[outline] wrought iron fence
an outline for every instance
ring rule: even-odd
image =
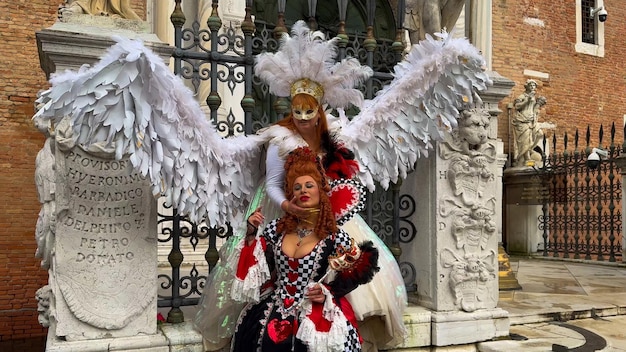
[[[599,127],[597,147],[606,153],[606,157],[597,165],[590,165],[587,161],[589,156],[593,151],[590,128],[588,126],[582,143],[577,129],[574,136],[573,150],[569,150],[569,139],[567,134],[563,135],[562,146],[558,145],[556,135],[552,136],[550,150],[563,152],[552,152],[549,156],[543,155],[543,166],[538,169],[548,196],[543,198],[542,214],[539,218],[539,228],[542,232],[544,245],[543,256],[613,262],[622,260],[622,214],[621,210],[622,188],[620,170],[616,164],[616,158],[625,150],[626,146],[617,144],[615,123],[611,128],[608,144],[604,144],[604,127]],[[546,150],[548,140],[544,138],[542,150]]]
[[[188,28],[182,28],[187,21],[181,9],[181,0],[176,0],[175,8],[171,16],[175,31],[174,72],[189,83],[197,91],[204,81],[209,83],[210,91],[206,99],[206,104],[210,110],[210,116],[219,131],[226,137],[242,133],[249,134],[281,118],[289,110],[289,102],[284,98],[277,98],[270,95],[267,88],[253,76],[254,56],[263,51],[275,51],[278,47],[277,32],[287,30],[283,26],[284,14],[279,13],[279,22],[276,26],[260,21],[253,23],[251,15],[252,1],[246,0],[245,17],[238,28],[224,25],[218,14],[218,0],[212,0],[213,11],[204,27],[195,19]],[[159,242],[169,247],[168,261],[172,272],[159,274],[160,289],[158,300],[158,307],[171,307],[167,315],[167,322],[178,323],[184,321],[183,306],[196,305],[206,282],[208,270],[218,262],[218,247],[233,233],[229,223],[219,228],[210,228],[202,223],[194,223],[162,203],[159,215]],[[336,33],[329,31],[328,36],[340,35],[342,39],[340,46],[340,59],[348,55],[358,58],[362,63],[374,68],[375,74],[362,88],[366,97],[370,98],[387,82],[392,78],[389,72],[399,59],[403,46],[396,39],[374,38],[372,29],[374,10],[367,11],[368,33],[345,33],[341,20]],[[393,185],[387,193],[378,189],[370,196],[363,217],[396,256],[400,255],[399,242],[410,242],[415,236],[414,226],[406,220],[415,209],[415,202],[410,195],[399,195],[399,185]],[[234,97],[236,88],[243,86],[244,90],[240,103],[244,113],[243,122],[236,118],[232,108],[225,114],[226,118],[218,119],[218,111],[222,106],[223,100],[218,89],[219,85],[227,87],[222,93],[230,93]],[[193,252],[205,250],[202,263],[191,263],[189,273],[183,273],[183,264],[191,261],[185,259],[184,246]],[[414,281],[415,269],[410,263],[399,263],[405,280]],[[398,13],[403,14],[404,1],[400,0]]]

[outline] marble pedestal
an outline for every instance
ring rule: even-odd
[[[500,112],[497,103],[511,90],[512,82],[494,73],[494,86],[481,95],[485,104],[482,108],[474,108],[464,111],[459,119],[459,127],[445,136],[442,142],[437,143],[429,158],[419,158],[414,171],[402,185],[402,192],[415,196],[417,209],[411,219],[416,229],[414,239],[402,247],[401,261],[415,265],[417,293],[416,303],[431,311],[431,346],[465,345],[508,335],[509,321],[507,312],[497,308],[499,290],[498,283],[498,244],[501,239],[500,232],[502,195],[501,180],[503,160],[502,143],[497,138],[497,116]]]
[[[169,343],[157,327],[157,251],[156,204],[149,182],[135,171],[127,158],[116,159],[109,146],[103,145],[87,151],[75,144],[76,138],[66,116],[61,122],[47,129],[39,127],[48,137],[44,147],[38,156],[36,176],[42,208],[37,226],[38,256],[43,259],[42,265],[49,269],[49,284],[39,291],[40,321],[48,330],[47,351],[145,351],[154,352],[169,351]],[[77,16],[73,22],[57,22],[52,27],[38,31],[37,36],[41,66],[47,77],[59,70],[74,69],[97,62],[114,42],[113,35],[141,40],[168,62],[172,48],[144,30],[146,26],[144,22],[88,16]]]
[[[483,309],[472,312],[433,312],[432,315],[431,339],[434,346],[445,346],[467,344],[479,341],[486,341],[497,337],[508,336],[510,324],[508,312],[499,308],[494,308],[490,309]]]
[[[128,337],[108,338],[96,339],[77,341],[64,341],[57,338],[55,328],[52,324],[49,329],[48,337],[46,343],[46,352],[77,352],[75,351],[88,352],[117,351],[122,352],[170,352],[169,340],[161,333]]]
[[[542,184],[540,177],[537,171],[530,167],[525,167],[521,168],[512,168],[505,170],[504,175],[506,214],[505,218],[506,222],[506,249],[508,254],[516,254],[529,255],[534,254],[538,251],[543,250],[544,245],[544,241],[542,237],[542,232],[539,228],[539,217],[543,214],[542,207],[542,199],[547,196],[548,191],[547,186]]]

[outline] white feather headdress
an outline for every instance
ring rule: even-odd
[[[283,34],[279,50],[274,53],[262,53],[256,57],[255,74],[268,86],[271,93],[281,97],[285,97],[298,93],[306,93],[314,96],[321,104],[327,104],[332,108],[347,108],[353,105],[361,108],[364,99],[363,94],[356,87],[373,75],[371,67],[363,66],[356,58],[347,58],[337,62],[336,59],[338,51],[337,43],[338,37],[326,41],[324,33],[310,30],[304,21],[298,21],[292,26],[291,37],[287,33]]]

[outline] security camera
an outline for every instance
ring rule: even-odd
[[[598,18],[600,22],[604,22],[606,21],[608,16],[608,12],[603,8],[598,12]]]
[[[594,153],[589,154],[587,160],[587,165],[590,169],[595,170],[599,166],[600,162],[600,157],[597,153],[593,152]]]
[[[602,6],[603,7],[595,8],[591,8],[590,11],[590,17],[592,18],[596,15],[598,16],[598,20],[601,22],[605,22],[607,20],[608,14],[608,13],[604,7]]]
[[[597,169],[600,163],[601,159],[606,159],[608,156],[608,152],[604,150],[597,148],[593,148],[591,153],[588,155],[587,160],[587,166],[592,170],[593,170]]]

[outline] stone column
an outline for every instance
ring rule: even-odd
[[[492,69],[492,0],[471,0],[470,23],[470,27],[472,32],[470,40],[474,46],[481,50],[482,54],[485,58],[488,69]]]
[[[483,101],[483,105],[490,113],[492,117],[489,127],[489,136],[495,143],[497,156],[496,167],[496,198],[497,202],[496,207],[496,218],[498,237],[498,241],[502,243],[503,237],[503,216],[502,212],[503,208],[503,172],[508,156],[504,151],[504,144],[502,140],[498,138],[498,121],[499,117],[502,112],[499,108],[499,102],[506,97],[508,97],[514,85],[513,81],[500,75],[496,71],[491,71],[490,74],[493,84],[488,90],[480,94]]]
[[[497,139],[497,128],[498,102],[507,95],[514,83],[493,72],[494,85],[482,95],[485,107],[466,111],[459,121],[459,129],[448,135],[444,141],[437,144],[435,150],[430,157],[419,159],[414,174],[403,184],[403,192],[414,194],[418,206],[413,220],[417,228],[416,238],[407,246],[403,248],[403,259],[416,265],[417,303],[431,310],[431,344],[437,346],[468,344],[508,335],[509,325],[508,312],[498,308],[498,244],[500,240],[502,192],[501,181],[504,156],[502,142]],[[486,134],[488,138],[482,139],[477,136]]]
[[[151,24],[152,32],[156,34],[161,41],[171,44],[174,42],[174,29],[170,17],[174,8],[174,0],[160,0],[162,1],[149,2],[148,22]]]

